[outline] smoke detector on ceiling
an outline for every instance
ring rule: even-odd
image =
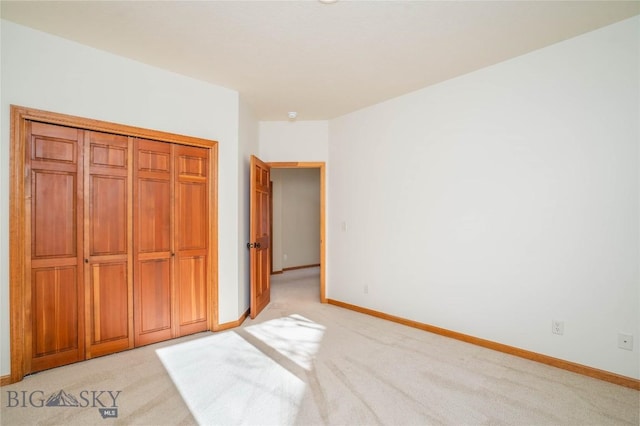
[[[288,112],[288,117],[291,121],[292,120],[296,119],[297,115],[297,112],[291,111],[293,112]]]

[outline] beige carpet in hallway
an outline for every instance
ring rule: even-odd
[[[319,304],[318,269],[306,269],[273,276],[272,302],[256,320],[247,320],[241,328],[221,333],[202,333],[35,374],[18,383],[2,388],[1,425],[34,424],[86,425],[128,424],[153,425],[226,424],[233,418],[240,424],[359,425],[475,425],[494,424],[517,425],[638,425],[640,421],[640,393],[633,390],[328,305]],[[227,398],[217,393],[215,380],[242,396],[242,388],[234,389],[233,374],[229,359],[242,360],[221,352],[206,342],[223,342],[255,357],[254,371],[285,371],[295,385],[287,385],[286,399],[295,394],[292,404],[285,404],[289,414],[280,417],[252,416],[251,407],[258,405],[259,394],[241,398]],[[36,407],[54,394],[56,401],[65,401],[68,395],[74,396],[80,406]],[[224,423],[222,413],[235,402],[242,404],[241,417],[227,417]],[[187,347],[212,351],[208,357],[197,359],[197,352],[179,352]],[[196,366],[201,369],[184,376],[166,369],[183,369]],[[117,417],[109,409],[116,397]],[[201,368],[202,359],[210,359],[209,368]],[[311,331],[300,334],[297,327],[311,327]],[[267,376],[272,384],[278,376]],[[197,411],[205,403],[207,411]],[[280,332],[289,327],[288,335]]]

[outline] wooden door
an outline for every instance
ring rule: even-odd
[[[87,358],[98,356],[133,347],[133,314],[131,216],[131,187],[132,181],[130,169],[132,152],[129,148],[129,138],[125,136],[86,131],[85,136],[84,167],[85,171],[85,191],[84,204],[85,214],[84,235],[85,282]]]
[[[25,332],[25,372],[34,372],[84,359],[84,309],[83,254],[82,250],[83,238],[82,228],[83,218],[82,198],[83,194],[83,166],[82,162],[83,132],[76,129],[36,122],[26,121],[26,148],[27,178],[25,187],[26,211],[26,251],[27,273],[25,291],[27,325]]]
[[[173,277],[172,205],[172,145],[168,143],[138,139],[134,143],[134,314],[135,345],[138,346],[169,339],[173,336],[171,300],[173,296],[171,284]]]
[[[270,170],[269,166],[253,155],[251,161],[250,192],[250,259],[251,303],[250,312],[251,318],[255,318],[268,304],[270,300],[270,209]]]
[[[175,300],[176,336],[208,330],[207,311],[208,252],[209,246],[209,212],[208,203],[209,183],[208,176],[209,164],[209,149],[176,145],[174,149],[175,159],[175,201],[174,205],[175,219],[174,239],[175,243]]]

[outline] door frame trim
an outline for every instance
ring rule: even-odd
[[[320,299],[321,303],[327,303],[326,290],[326,162],[267,162],[271,169],[307,169],[312,168],[320,170]]]
[[[27,173],[25,159],[25,146],[23,142],[27,120],[60,125],[86,130],[90,130],[192,146],[210,148],[210,158],[209,175],[211,179],[209,193],[210,231],[209,266],[208,271],[210,279],[207,294],[208,310],[207,314],[208,328],[212,330],[218,328],[218,165],[218,145],[217,141],[91,119],[19,106],[10,105],[10,190],[9,285],[10,357],[11,370],[10,383],[21,381],[25,374],[25,346],[24,333],[26,317],[26,309],[24,296],[26,271],[25,266],[26,233],[25,226],[26,203],[25,196],[25,177]]]

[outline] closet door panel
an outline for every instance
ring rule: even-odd
[[[33,196],[32,207],[32,258],[39,259],[53,257],[62,258],[73,257],[77,255],[77,235],[76,231],[77,223],[76,211],[77,207],[77,174],[75,170],[68,172],[44,170],[34,170],[32,174],[33,187],[32,192]]]
[[[184,335],[207,330],[207,290],[208,273],[207,262],[209,238],[208,179],[208,150],[203,148],[176,146],[175,151],[175,216],[175,238],[177,262],[176,280],[177,296],[176,306],[178,322],[178,335]]]
[[[90,217],[89,221],[90,233],[90,252],[91,256],[127,254],[128,250],[128,228],[127,224],[128,196],[128,187],[127,176],[113,176],[92,174],[90,178],[89,192],[90,196]]]
[[[206,323],[206,257],[202,256],[180,256],[177,268],[179,272],[177,286],[179,290],[179,314],[181,334],[189,334],[191,327],[201,331],[202,325]]]
[[[77,326],[78,316],[77,303],[69,303],[69,301],[77,302],[77,270],[75,266],[39,268],[33,271],[32,296],[32,303],[36,328],[33,329],[33,350],[35,358],[78,349],[78,333]]]
[[[84,284],[82,270],[82,225],[83,221],[82,196],[83,187],[81,154],[84,141],[82,132],[72,128],[35,122],[26,122],[26,158],[28,165],[26,201],[27,254],[28,276],[25,297],[29,304],[26,316],[29,327],[25,333],[26,371],[33,372],[73,362],[84,359]]]
[[[207,248],[208,233],[207,230],[208,221],[207,212],[207,187],[206,182],[186,182],[182,181],[177,184],[176,208],[178,208],[176,241],[178,250],[202,250]]]
[[[126,262],[112,263],[102,262],[91,265],[90,280],[90,309],[92,340],[93,345],[121,339],[127,339],[129,334],[128,329],[129,320],[128,315],[128,291],[127,278],[128,270]]]
[[[140,334],[145,335],[151,333],[170,332],[171,326],[171,317],[170,313],[171,305],[171,290],[170,273],[171,267],[169,259],[159,260],[155,259],[140,262],[140,267],[139,271],[141,278],[139,291],[141,302],[139,316],[140,320],[139,329]]]
[[[169,181],[156,179],[144,178],[138,179],[138,196],[137,203],[138,213],[140,220],[137,224],[136,230],[138,237],[138,242],[137,246],[140,253],[166,253],[170,251],[171,245],[170,222],[171,224],[170,205],[170,200],[171,186]]]
[[[175,336],[172,325],[173,273],[172,228],[172,195],[171,144],[153,141],[137,139],[135,145],[134,198],[134,254],[135,258],[134,289],[135,345],[143,345],[168,339]]]
[[[133,347],[133,316],[131,256],[131,192],[130,155],[129,138],[125,136],[87,131],[85,135],[85,199],[85,208],[87,219],[85,226],[85,281],[88,286],[85,303],[87,314],[87,358],[98,356]]]

